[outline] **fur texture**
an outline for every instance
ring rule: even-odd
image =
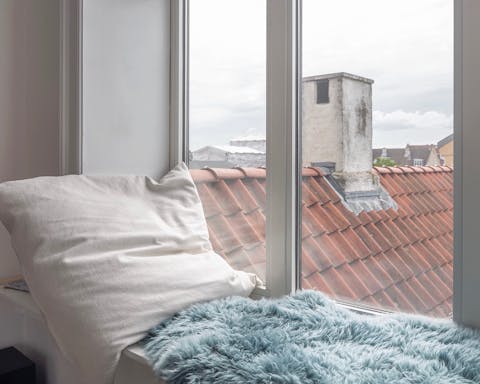
[[[303,383],[355,384],[378,383],[480,383],[480,332],[456,326],[449,320],[435,320],[417,316],[397,315],[373,316],[360,315],[340,308],[320,293],[305,291],[282,299],[257,301],[235,297],[195,305],[164,322],[151,331],[146,342],[146,351],[158,376],[170,383]]]

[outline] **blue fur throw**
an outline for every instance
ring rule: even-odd
[[[253,300],[235,297],[195,305],[183,311],[151,330],[146,341],[146,352],[158,377],[170,383],[252,383],[327,384],[422,383],[438,384],[480,383],[480,332],[456,326],[450,321],[403,315],[370,316],[357,314],[339,307],[319,292],[305,291],[276,300]]]

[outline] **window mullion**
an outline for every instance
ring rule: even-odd
[[[478,18],[480,11],[480,3],[475,1],[457,0],[455,4],[455,121],[454,137],[455,153],[454,159],[455,177],[455,247],[454,270],[454,319],[463,324],[470,326],[480,327],[480,307],[478,303],[480,260],[478,256],[478,247],[480,206],[477,201],[480,191],[480,172],[477,162],[478,144],[480,140],[480,131],[477,126],[480,119],[480,111],[478,107],[478,94],[480,87],[480,78],[478,71],[480,64],[480,52],[477,39],[479,33]]]
[[[297,30],[298,4],[297,0],[267,0],[267,160],[267,223],[266,232],[267,264],[267,287],[271,296],[278,296],[293,292],[296,288],[296,266],[298,215],[297,201],[298,193],[296,150],[297,146],[299,76]]]
[[[170,7],[171,21],[170,56],[170,168],[174,168],[179,163],[183,161],[188,161],[188,110],[189,106],[188,77],[189,76],[188,63],[189,26],[188,19],[189,4],[188,0],[170,0]]]

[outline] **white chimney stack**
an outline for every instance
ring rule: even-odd
[[[375,206],[374,200],[379,198],[382,193],[377,176],[372,173],[372,88],[373,80],[342,72],[333,74],[308,77],[303,79],[303,119],[302,132],[303,166],[320,166],[335,167],[332,176],[339,190],[347,202],[368,201],[368,204]]]

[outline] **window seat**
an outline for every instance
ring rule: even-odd
[[[70,364],[59,350],[48,329],[41,313],[29,293],[6,289],[0,286],[0,315],[2,326],[0,332],[0,347],[15,346],[35,362],[37,367],[38,383],[59,384],[79,384],[72,379],[77,376]],[[142,384],[163,384],[156,379],[140,345],[132,345],[124,350],[120,359],[115,377],[115,384],[137,383]]]

